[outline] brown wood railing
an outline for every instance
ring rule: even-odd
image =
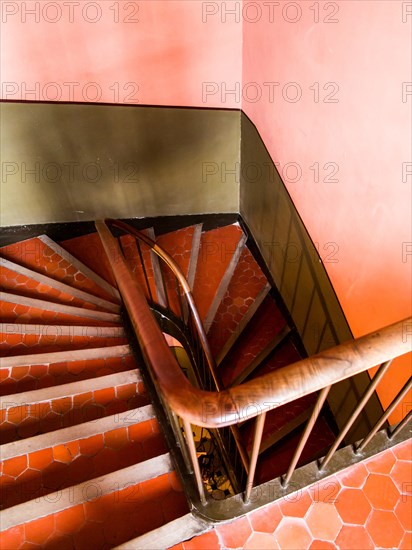
[[[256,416],[256,423],[253,447],[247,470],[248,476],[244,500],[249,499],[256,467],[266,413],[275,408],[312,393],[320,391],[318,399],[283,482],[288,483],[323,404],[332,385],[381,364],[360,402],[337,438],[335,443],[321,464],[323,469],[359,414],[393,359],[411,351],[411,334],[412,316],[367,335],[334,347],[263,376],[230,388],[215,392],[202,390],[191,385],[185,376],[170,349],[148,305],[145,295],[129,269],[117,241],[104,221],[97,221],[96,226],[101,238],[120,292],[132,323],[143,354],[153,374],[155,384],[164,404],[176,415],[182,419],[189,453],[201,501],[206,502],[192,431],[192,425],[215,429],[236,425]],[[155,243],[126,224],[113,220],[105,220],[108,224],[119,228],[141,239],[175,271],[190,306],[197,312],[189,287],[172,259],[160,249]],[[411,377],[376,425],[360,444],[359,448],[367,444],[412,385]],[[206,353],[210,353],[202,325],[199,318],[199,339],[206,342]],[[405,425],[411,414],[410,412],[400,428]]]

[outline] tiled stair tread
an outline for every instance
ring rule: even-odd
[[[97,359],[83,359],[75,361],[66,361],[1,368],[0,371],[0,395],[5,395],[36,390],[43,388],[76,382],[80,383],[81,381],[137,368],[137,362],[131,354],[127,356],[121,356],[105,357]]]
[[[34,498],[39,498],[72,485],[133,465],[137,465],[151,458],[167,452],[167,446],[159,425],[153,414],[139,415],[140,409],[135,409],[108,418],[111,422],[103,422],[106,418],[91,422],[80,424],[66,434],[65,441],[60,437],[54,438],[57,442],[52,441],[50,437],[45,438],[43,434],[37,437],[42,442],[33,442],[38,447],[43,447],[38,450],[20,449],[21,454],[3,460],[1,481],[3,485],[0,508],[4,509]],[[47,436],[52,436],[57,432],[50,432]],[[67,432],[67,428],[58,431]],[[97,430],[94,424],[98,425]]]
[[[113,550],[163,550],[171,547],[183,541],[188,540],[209,530],[210,525],[190,513],[182,516],[156,529],[120,545],[116,546]]]
[[[271,361],[270,356],[277,358],[280,350],[282,350],[284,346],[288,344],[288,339],[291,334],[290,326],[286,325],[283,328],[260,352],[242,371],[238,373],[236,377],[231,381],[230,386],[235,386],[243,382],[249,378],[258,376],[262,369]],[[291,357],[290,362],[293,362],[294,357]],[[294,346],[292,350],[295,350]]]
[[[302,358],[296,348],[294,344],[291,340],[285,340],[275,353],[259,368],[255,372],[255,377],[262,376],[280,368],[291,364],[298,361]]]
[[[225,272],[216,290],[214,297],[204,320],[204,324],[208,333],[214,321],[217,312],[227,292],[234,275],[238,263],[243,253],[244,247],[247,239],[245,235],[242,234],[240,238],[235,251],[232,256]]]
[[[85,350],[77,350],[60,352],[56,352],[44,354],[36,354],[20,356],[13,356],[5,358],[0,358],[0,368],[9,368],[17,366],[51,364],[66,361],[77,361],[84,360],[101,359],[109,357],[119,357],[129,355],[131,354],[131,349],[129,345],[122,345],[99,348],[93,348]]]
[[[0,297],[2,301],[48,311],[53,311],[75,316],[88,317],[98,320],[113,322],[120,322],[121,320],[118,314],[75,307],[70,305],[60,304],[48,301],[25,297],[15,294],[1,292]]]
[[[216,364],[219,366],[233,347],[248,325],[268,295],[271,288],[270,284],[268,282],[255,299],[242,318],[237,326],[235,331],[232,332],[220,350],[216,357]]]
[[[23,295],[34,298],[40,298],[46,296],[50,300],[72,305],[78,307],[93,309],[100,309],[116,313],[120,312],[120,306],[96,296],[37,272],[3,258],[0,258],[0,268],[1,282],[4,290],[10,290]]]
[[[118,291],[114,289],[105,281],[100,277],[78,261],[60,246],[45,235],[44,235],[22,241],[0,248],[0,256],[69,285],[92,294],[99,296],[108,301],[118,302]]]
[[[72,327],[68,326],[38,325],[33,325],[33,330],[27,330],[28,325],[23,325],[24,329],[15,331],[13,324],[0,324],[0,356],[12,356],[30,354],[36,351],[40,353],[74,350],[119,345],[128,343],[122,327],[106,327],[92,326],[94,327],[80,326]],[[22,325],[17,325],[17,330]]]
[[[232,333],[238,330],[240,322],[254,302],[259,297],[262,290],[266,288],[268,283],[266,278],[247,247],[245,246],[241,252],[239,260],[236,265],[228,287],[219,305],[212,325],[209,330],[208,335],[213,354],[216,356]]]
[[[230,263],[231,259],[235,253],[238,244],[243,234],[238,224],[227,226],[202,233],[195,280],[193,291],[194,298],[201,318],[205,319],[215,296],[218,287]]]
[[[82,381],[81,385],[76,382],[68,384],[36,390],[0,397],[0,408],[5,409],[5,405],[12,403],[14,408],[34,403],[36,404],[50,401],[54,399],[59,399],[77,395],[107,388],[116,388],[123,385],[142,382],[140,371],[137,369],[132,370]]]
[[[87,234],[62,241],[59,244],[68,252],[79,261],[101,277],[114,288],[116,285],[112,271],[99,236],[96,231],[92,233]]]
[[[286,473],[301,436],[301,430],[286,438],[260,455],[257,465],[255,481],[255,484],[260,484],[275,478]],[[298,466],[300,466],[312,460],[317,456],[323,454],[328,447],[332,444],[335,438],[326,421],[321,416],[316,423],[303,450]]]
[[[79,441],[111,430],[136,424],[155,418],[153,406],[151,404],[106,417],[93,421],[86,422],[78,425],[60,429],[53,432],[38,435],[6,444],[1,447],[1,457],[2,461],[8,460],[12,458],[31,453],[73,441]]]
[[[94,486],[99,488],[99,498],[112,493],[117,490],[134,486],[173,471],[173,466],[168,452],[139,464],[138,468],[134,465],[62,490],[50,495],[47,499],[41,499],[40,503],[36,499],[17,505],[2,512],[1,530],[5,531],[12,527],[30,522],[42,517],[72,508],[76,505],[90,502],[90,492],[86,489]]]
[[[87,277],[93,281],[100,287],[117,300],[120,300],[120,295],[117,289],[103,279],[100,275],[96,273],[59,245],[45,235],[39,237],[47,246],[53,250],[69,263],[73,266],[77,267],[77,269]]]
[[[193,238],[195,231],[195,226],[191,226],[169,233],[163,234],[156,237],[156,243],[172,257],[186,278],[188,274],[192,247]]]
[[[229,386],[233,381],[283,329],[286,325],[286,321],[271,296],[267,296],[261,306],[243,331],[242,337],[235,347],[229,352],[219,368],[224,385]]]

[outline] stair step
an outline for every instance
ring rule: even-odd
[[[165,442],[151,405],[146,406],[68,428],[7,444],[2,447],[2,509],[19,504],[25,501],[44,496],[51,492],[65,488],[82,482],[147,460],[167,451]]]
[[[189,540],[211,529],[211,525],[203,521],[190,513],[182,516],[158,528],[143,535],[118,546],[114,550],[163,550],[166,548],[171,548],[183,541]]]
[[[0,258],[0,282],[3,290],[13,292],[22,296],[26,296],[32,298],[42,299],[47,296],[48,301],[52,301],[81,308],[94,309],[98,309],[115,313],[119,313],[120,306],[56,280],[52,278],[12,262],[4,258]]]
[[[220,303],[212,325],[208,333],[210,343],[213,354],[217,356],[225,343],[235,331],[237,331],[242,318],[247,314],[248,309],[252,307],[254,302],[259,296],[263,289],[267,288],[267,280],[248,248],[244,247],[236,266],[228,287]]]
[[[128,340],[125,335],[123,327],[79,326],[51,325],[33,325],[14,323],[0,323],[0,356],[30,354],[37,351],[41,353],[73,350],[127,344]]]
[[[285,327],[286,321],[271,296],[267,296],[260,307],[242,333],[242,338],[238,341],[236,345],[226,356],[219,368],[222,380],[225,386],[230,386],[233,382],[256,358]]]
[[[7,443],[24,438],[93,420],[148,404],[148,398],[138,369],[132,370],[71,383],[4,396],[0,398],[1,413],[0,436],[2,443]]]
[[[36,237],[22,241],[0,248],[0,256],[28,268],[69,285],[115,303],[119,301],[119,292],[102,278],[45,235]]]
[[[11,356],[0,358],[0,395],[4,395],[35,390],[107,375],[123,371],[137,368],[136,362],[128,345],[119,345],[100,348],[91,348],[79,350]]]
[[[94,325],[109,326],[119,325],[121,322],[121,317],[117,314],[71,306],[27,297],[9,293],[0,292],[1,305],[1,318],[2,322],[16,322],[21,321],[40,324],[46,322],[49,324],[53,323],[60,324],[71,324],[76,325],[89,323]]]
[[[79,534],[80,529],[84,542],[89,535],[89,548],[100,548],[103,544],[97,544],[94,534],[97,521],[101,535],[107,537],[103,547],[110,548],[135,536],[151,521],[160,525],[164,522],[164,516],[169,514],[170,496],[173,492],[178,493],[180,488],[172,465],[170,455],[166,453],[140,463],[138,468],[134,465],[116,471],[58,491],[50,494],[45,498],[31,500],[4,510],[1,523],[3,546],[8,547],[8,537],[16,536],[16,532],[21,533],[26,541],[44,545],[53,541],[63,533]],[[16,527],[24,527],[13,532],[7,532]],[[51,528],[45,530],[40,527],[46,525]]]
[[[216,292],[225,274],[233,256],[236,253],[238,244],[243,234],[238,224],[227,226],[202,233],[194,286],[193,291],[194,297],[201,319],[205,319],[216,295]]]
[[[117,287],[109,262],[105,253],[103,245],[97,232],[94,232],[80,236],[68,239],[60,242],[60,246],[61,246],[74,257],[92,271],[97,274],[113,287]]]

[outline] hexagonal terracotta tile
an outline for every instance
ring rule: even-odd
[[[311,542],[312,538],[310,533],[303,519],[287,517],[288,518],[283,518],[278,528],[275,533],[275,537],[280,547],[285,550],[293,550],[307,548]]]
[[[385,475],[379,474],[371,474],[368,478],[363,489],[365,494],[375,509],[384,510],[393,510],[399,498],[399,492],[391,478]]]
[[[399,545],[403,537],[404,531],[394,513],[390,511],[373,510],[367,522],[365,527],[376,546],[382,548],[397,548]]]
[[[336,508],[340,516],[345,523],[364,525],[372,509],[371,505],[363,492],[358,489],[345,488],[340,492],[338,500],[336,504]]]
[[[321,502],[317,503],[313,503],[307,515],[306,520],[308,526],[314,538],[325,540],[334,540],[342,527],[342,521],[334,505]]]

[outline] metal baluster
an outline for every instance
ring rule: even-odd
[[[330,390],[331,386],[328,386],[321,390],[321,391],[310,418],[307,423],[291,462],[288,470],[283,480],[282,481],[282,485],[286,487],[295,469],[303,450],[305,446],[322,408],[325,401]]]
[[[371,440],[376,433],[381,427],[400,402],[407,394],[412,385],[412,377],[410,377],[396,397],[369,433],[364,439],[360,445],[356,448],[356,452],[361,451]],[[411,414],[412,410],[407,416],[401,423],[390,437],[392,437],[398,433],[403,427],[407,423],[407,419]]]
[[[206,498],[200,468],[197,457],[195,443],[192,430],[191,425],[189,421],[183,418],[183,424],[190,456],[198,490],[201,503],[204,505],[206,504]]]
[[[380,366],[359,403],[343,428],[326,456],[320,465],[320,470],[325,468],[333,456],[338,447],[362,410],[380,381],[388,369],[392,361],[387,361]]]
[[[249,501],[254,479],[257,461],[261,444],[262,437],[265,419],[266,417],[266,412],[264,412],[256,418],[255,432],[252,451],[250,460],[250,464],[249,469],[245,492],[244,501],[246,503]]]

